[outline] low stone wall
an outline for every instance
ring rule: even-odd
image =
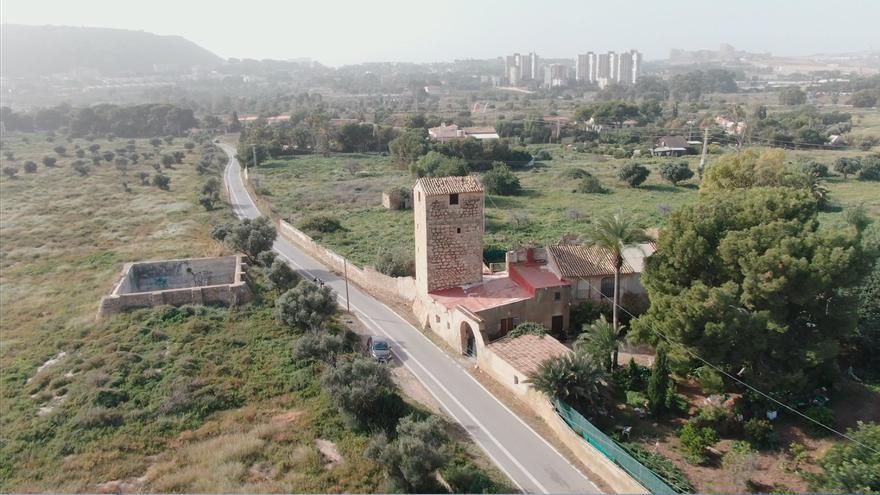
[[[650,494],[624,470],[596,449],[570,428],[559,415],[545,395],[532,389],[525,381],[526,377],[503,359],[492,351],[491,346],[486,346],[477,355],[478,367],[510,391],[527,405],[546,423],[556,436],[583,464],[587,466],[609,486],[615,493],[636,494]],[[552,338],[550,335],[543,338]]]
[[[411,277],[391,277],[381,273],[368,266],[361,268],[350,262],[346,263],[346,259],[337,253],[321,245],[306,234],[283,220],[278,221],[278,233],[284,238],[294,243],[307,254],[323,263],[341,275],[346,269],[349,280],[374,295],[399,301],[409,304],[413,302],[416,292],[415,278]]]
[[[234,274],[231,278],[230,283],[213,285],[182,287],[144,292],[131,292],[134,287],[131,282],[132,272],[139,263],[129,263],[125,264],[121,273],[121,277],[111,294],[102,298],[96,317],[101,318],[132,309],[165,305],[210,304],[236,305],[246,303],[252,299],[252,293],[247,285],[244,275],[241,257],[237,256],[234,261]],[[169,263],[182,262],[210,263],[210,259],[198,259],[194,260],[169,260]]]

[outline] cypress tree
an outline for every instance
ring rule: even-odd
[[[648,382],[647,389],[648,407],[656,417],[666,411],[666,399],[668,392],[670,378],[669,377],[670,370],[665,346],[660,346],[657,351],[653,368]]]

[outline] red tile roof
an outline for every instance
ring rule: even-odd
[[[416,187],[420,186],[427,196],[444,195],[462,193],[483,193],[483,186],[475,176],[463,176],[465,177],[454,176],[450,177],[421,178],[417,181]]]
[[[532,297],[532,293],[507,276],[503,275],[494,277],[484,276],[482,283],[469,286],[448,288],[434,291],[429,294],[433,299],[446,307],[451,309],[457,306],[461,306],[475,313],[489,309],[525,300]]]
[[[551,336],[539,336],[531,334],[527,334],[515,338],[505,337],[492,343],[487,346],[498,356],[527,377],[534,373],[544,361],[551,358],[565,355],[571,352],[567,347]]]
[[[597,246],[573,245],[555,245],[547,247],[548,253],[554,260],[560,276],[567,278],[578,278],[610,275],[614,275],[614,265],[612,256],[610,252]],[[621,270],[622,274],[636,273],[634,269],[624,260]]]

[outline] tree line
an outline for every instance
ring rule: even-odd
[[[17,112],[9,107],[0,107],[0,121],[6,131],[35,132],[63,132],[75,138],[102,136],[112,136],[130,138],[138,138],[171,135],[179,136],[200,125],[192,110],[168,104],[149,104],[125,106],[102,104],[88,107],[78,108],[63,104],[57,106],[37,109],[31,112]]]

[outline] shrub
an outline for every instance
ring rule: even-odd
[[[610,305],[604,303],[591,301],[584,301],[571,308],[570,313],[570,330],[576,334],[581,332],[585,324],[591,323],[598,319],[603,314],[607,319],[611,318],[611,310]]]
[[[646,390],[647,384],[650,378],[651,372],[650,368],[637,364],[632,357],[626,369],[625,384],[626,390],[638,391],[642,391]]]
[[[598,411],[600,406],[601,390],[605,374],[600,367],[583,354],[568,354],[544,360],[536,371],[528,379],[528,383],[535,389],[545,394],[549,397],[564,401],[576,408],[585,410]]]
[[[862,167],[858,175],[859,180],[868,181],[880,181],[880,156],[870,156],[861,160]]]
[[[336,300],[329,286],[316,286],[304,280],[300,280],[296,286],[278,297],[275,302],[275,316],[277,321],[291,329],[308,329],[314,331],[320,328],[337,310]]]
[[[300,228],[305,231],[321,233],[332,233],[341,230],[342,226],[339,220],[334,217],[323,215],[319,215],[309,218],[300,224]]]
[[[663,164],[660,169],[660,174],[663,179],[675,186],[680,182],[690,179],[694,174],[686,160],[679,160],[681,161],[669,162]]]
[[[358,357],[340,362],[334,367],[327,368],[322,375],[321,382],[325,391],[341,413],[358,427],[381,426],[387,428],[395,424],[403,411],[403,403],[398,393],[387,367],[363,357]]]
[[[861,161],[859,157],[841,157],[834,161],[833,169],[842,174],[846,180],[850,174],[854,174],[861,170]]]
[[[821,178],[828,177],[829,169],[828,171],[828,166],[822,163],[814,161],[808,161],[810,162],[803,163],[800,168],[802,172],[812,176]]]
[[[595,193],[603,193],[607,191],[600,181],[596,177],[588,176],[580,180],[577,187],[577,192],[594,194]]]
[[[810,482],[817,491],[830,491],[848,493],[873,493],[880,492],[880,455],[876,450],[880,444],[880,424],[872,422],[860,422],[857,428],[847,430],[848,435],[859,443],[846,441],[835,444],[819,463],[825,471]],[[861,445],[871,446],[874,450],[870,450]]]
[[[285,291],[291,288],[297,281],[299,277],[290,267],[286,262],[276,257],[271,263],[267,273],[267,277],[272,288],[279,291]],[[271,253],[271,251],[266,251],[263,253]]]
[[[152,184],[162,190],[170,190],[170,185],[171,179],[169,176],[159,173],[153,175]]]
[[[256,219],[244,219],[235,224],[229,225],[223,229],[213,229],[212,234],[224,235],[223,240],[234,249],[245,254],[252,260],[257,260],[259,255],[263,252],[271,250],[274,241],[277,235],[277,230],[271,221],[265,217],[260,217]]]
[[[542,324],[533,322],[522,322],[507,334],[511,339],[526,335],[535,335],[543,337],[547,334],[546,328]]]
[[[701,391],[705,394],[718,394],[724,392],[724,382],[721,374],[716,371],[712,368],[708,366],[703,366],[698,368],[694,371],[694,375],[700,385]]]
[[[639,445],[634,443],[622,442],[619,445],[636,460],[653,472],[678,493],[695,493],[696,491],[688,479],[685,473],[680,470],[674,463],[662,455],[657,453],[649,452]]]
[[[822,424],[833,426],[835,421],[835,417],[833,409],[823,406],[813,406],[804,411],[804,414]],[[813,434],[817,436],[825,436],[830,433],[828,429],[811,422]]]
[[[559,176],[562,179],[577,180],[593,176],[587,171],[579,168],[569,167],[562,171]]]
[[[647,404],[647,398],[644,393],[638,391],[632,390],[628,390],[625,392],[626,398],[626,404],[634,408],[636,407],[644,409]]]
[[[467,176],[470,170],[466,162],[460,158],[456,157],[449,157],[436,151],[431,151],[424,155],[410,165],[410,170],[413,175],[419,177]]]
[[[80,411],[76,418],[76,422],[79,427],[88,429],[95,428],[119,426],[123,424],[123,416],[121,412],[98,406],[98,407],[85,408]]]
[[[619,169],[618,174],[618,179],[626,183],[631,187],[637,187],[646,180],[650,174],[650,170],[638,163],[632,162],[626,164]]]
[[[434,475],[437,469],[445,465],[449,456],[445,446],[447,439],[443,424],[435,415],[421,420],[412,415],[402,419],[396,428],[396,438],[390,442],[384,435],[372,439],[365,453],[367,457],[376,460],[382,465],[393,484],[393,491],[402,491],[406,493],[436,493],[440,491]]]
[[[553,159],[552,156],[549,151],[545,150],[541,149],[543,150],[539,150],[534,156],[535,161],[549,161]]]
[[[24,162],[24,171],[27,173],[35,173],[37,170],[37,164],[33,161],[29,160]]]
[[[355,350],[355,340],[359,338],[352,333],[353,338],[347,338],[347,335],[343,333],[335,333],[323,332],[321,333],[310,333],[302,336],[294,343],[292,355],[295,361],[302,361],[310,359],[327,361],[331,361],[340,355],[349,353]]]
[[[54,157],[48,156],[43,156],[42,161],[43,165],[50,168],[55,166],[58,160]]]
[[[401,249],[391,249],[384,247],[378,253],[375,265],[376,270],[386,275],[393,277],[400,277],[413,276],[415,271],[414,264],[414,257],[411,252]]]
[[[496,493],[498,490],[495,484],[487,475],[470,463],[465,464],[457,463],[450,463],[441,473],[442,477],[449,485],[453,493],[472,493],[476,494],[485,493]]]
[[[18,168],[10,166],[7,166],[2,168],[2,173],[8,177],[11,178],[15,178],[15,177],[18,172]]]
[[[752,418],[744,423],[744,429],[747,439],[753,446],[761,448],[768,447],[772,445],[775,439],[773,426],[768,419]]]
[[[53,148],[53,149],[59,156],[63,156],[65,155],[67,150],[64,146],[59,145]]]
[[[519,180],[506,164],[502,162],[494,162],[491,170],[483,174],[482,178],[482,182],[488,194],[501,195],[518,195],[522,190]]]
[[[687,462],[696,465],[704,464],[708,459],[708,454],[707,449],[716,444],[719,440],[717,433],[713,429],[706,427],[701,428],[691,423],[687,423],[680,429],[678,434],[680,442],[680,447]]]

